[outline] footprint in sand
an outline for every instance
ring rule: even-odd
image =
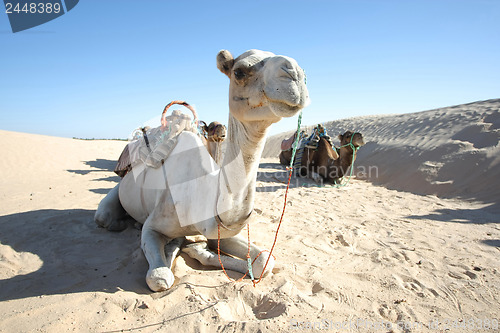
[[[215,306],[218,316],[228,321],[234,321],[263,320],[279,317],[287,312],[287,305],[286,303],[268,295],[260,296],[246,292],[243,297],[239,297],[233,300],[227,300],[222,302],[218,302]]]
[[[412,309],[406,306],[402,306],[400,305],[406,301],[403,300],[394,302],[394,305],[382,303],[383,304],[375,303],[373,304],[373,308],[375,313],[376,313],[381,317],[383,321],[389,322],[393,324],[392,328],[394,328],[388,332],[398,332],[407,333],[414,332],[412,327],[406,327],[403,323],[417,323],[418,319],[416,315]]]
[[[256,318],[261,320],[266,319],[274,318],[279,316],[285,313],[287,309],[286,304],[282,302],[274,300],[268,296],[264,296],[263,298],[258,301],[252,308],[254,314]]]
[[[376,263],[383,263],[387,265],[391,266],[407,262],[408,263],[412,262],[411,258],[403,251],[396,250],[392,248],[388,247],[390,245],[384,244],[382,245],[387,247],[379,249],[371,254],[371,260]]]
[[[397,281],[401,287],[414,293],[418,296],[424,298],[430,296],[438,297],[439,293],[435,290],[431,288],[428,288],[423,284],[419,281],[411,277],[402,275],[400,276],[394,275]]]
[[[347,246],[351,246],[350,245],[345,239],[342,234],[337,234],[336,238],[334,239],[344,246],[349,247]]]
[[[391,322],[397,322],[401,317],[400,313],[399,315],[396,309],[392,309],[386,304],[380,304],[376,310],[376,311],[383,319],[388,321]]]

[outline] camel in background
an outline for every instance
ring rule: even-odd
[[[325,138],[320,138],[317,149],[311,148],[306,146],[302,155],[300,173],[301,176],[308,176],[317,182],[323,182],[335,184],[339,183],[342,178],[353,163],[355,159],[353,147],[357,149],[365,144],[362,134],[358,132],[346,131],[345,133],[338,136],[340,143],[340,148],[333,147]]]
[[[201,128],[203,132],[203,136],[206,141],[205,143],[208,150],[210,154],[217,164],[220,164],[222,154],[221,143],[225,140],[227,131],[226,126],[216,121],[212,122],[208,125],[203,121],[200,121]]]

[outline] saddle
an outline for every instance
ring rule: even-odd
[[[142,128],[142,135],[138,135],[137,139],[131,142],[125,147],[120,156],[114,171],[118,176],[123,177],[138,163],[144,163],[147,167],[159,168],[168,157],[177,144],[177,138],[180,133],[184,131],[190,131],[199,135],[198,126],[198,119],[195,110],[188,103],[181,101],[173,101],[165,107],[161,117],[161,126],[147,130]],[[174,110],[170,116],[165,116],[167,109],[174,104],[179,104],[185,106],[192,111],[194,118],[193,120],[187,115],[178,110]]]
[[[318,125],[313,131],[313,132],[307,141],[306,146],[307,148],[316,149],[318,147],[320,139],[323,138],[329,142],[333,149],[335,147],[330,136],[328,134],[325,128],[320,124],[318,124]]]
[[[296,133],[294,133],[290,138],[286,139],[284,139],[281,143],[281,149],[282,151],[286,151],[292,149],[293,143],[295,141],[296,137]]]
[[[295,141],[297,137],[297,133],[295,132],[291,137],[282,141],[281,146],[281,150],[284,151],[290,150],[293,148],[293,144]],[[308,135],[304,132],[306,131],[301,131],[299,135],[299,139],[298,141],[299,143],[297,147],[299,149],[304,146],[300,144],[304,142],[307,136]]]

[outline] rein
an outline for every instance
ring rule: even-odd
[[[295,156],[298,148],[299,136],[302,118],[302,110],[298,117],[298,121],[296,137],[292,146],[292,155],[290,164],[287,168],[289,174],[284,199],[284,204],[274,239],[273,244],[270,250],[263,250],[252,261],[250,255],[250,231],[249,224],[247,224],[248,252],[246,256],[248,268],[247,272],[237,280],[234,280],[229,277],[222,263],[220,252],[220,226],[228,230],[231,230],[223,224],[218,213],[216,216],[216,220],[218,224],[218,239],[217,246],[219,262],[226,277],[233,282],[241,282],[248,274],[250,277],[254,287],[261,281],[270,259],[274,250],[276,244],[279,231],[285,212],[290,184],[292,175]],[[269,256],[259,277],[255,279],[252,269],[252,265],[263,252],[269,251]],[[248,217],[250,217],[251,212]]]
[[[243,280],[247,274],[250,276],[254,287],[261,281],[270,259],[274,250],[277,240],[278,234],[285,212],[288,193],[293,172],[293,168],[295,157],[298,147],[302,117],[302,111],[299,112],[298,121],[295,139],[292,146],[292,154],[290,164],[287,168],[289,174],[284,199],[284,204],[274,239],[273,244],[270,250],[262,250],[252,261],[250,255],[250,249],[251,245],[250,238],[250,231],[249,224],[247,224],[247,228],[248,248],[246,257],[248,268],[247,272],[237,280],[234,280],[229,277],[222,263],[220,255],[220,228],[222,224],[226,228],[222,223],[218,214],[216,220],[218,224],[218,259],[224,273],[229,280],[233,282],[239,282]],[[254,278],[252,269],[252,265],[263,252],[269,251],[269,256],[258,279]],[[304,70],[304,83],[307,84],[307,77]],[[253,209],[248,216],[249,217]]]
[[[361,134],[358,132],[353,132],[353,134],[352,134],[350,142],[346,144],[339,147],[337,148],[341,148],[349,146],[353,149],[353,152],[356,153],[356,152],[359,148],[360,147],[356,147],[352,142],[355,134]]]

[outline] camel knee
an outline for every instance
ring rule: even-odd
[[[101,227],[106,228],[112,224],[114,219],[114,215],[112,210],[109,206],[107,202],[105,202],[105,197],[100,203],[95,213],[94,218],[95,223]]]
[[[97,225],[110,231],[122,231],[128,227],[128,221],[124,218],[124,214],[122,215],[116,216],[113,211],[103,209],[99,210],[98,208],[94,216],[94,220]]]
[[[109,212],[108,212],[103,209],[99,209],[95,212],[94,219],[95,223],[99,226],[105,228],[109,225],[111,221]]]
[[[152,291],[157,292],[167,290],[174,284],[175,278],[170,268],[166,267],[159,267],[148,270],[146,277],[146,282],[148,286]]]
[[[252,266],[253,275],[257,280],[262,274],[263,278],[273,272],[272,271],[275,265],[275,260],[273,256],[271,256],[269,252],[265,251],[266,252],[262,252],[260,256],[256,259]],[[264,272],[263,274],[261,273]]]
[[[126,229],[128,225],[127,221],[125,219],[126,213],[121,204],[119,200],[118,193],[118,185],[110,191],[100,202],[94,216],[94,220],[96,224],[111,231],[120,231]]]

